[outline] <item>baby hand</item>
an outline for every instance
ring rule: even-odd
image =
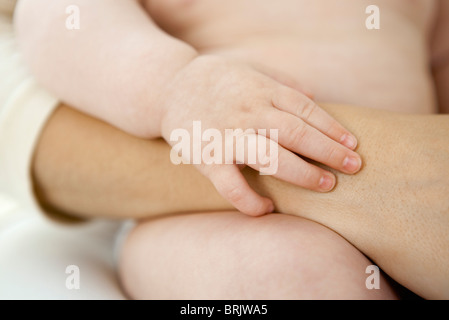
[[[298,154],[347,174],[355,174],[360,170],[362,163],[360,156],[353,151],[357,145],[357,139],[341,125],[305,95],[266,76],[243,64],[242,65],[213,56],[200,56],[179,71],[165,91],[160,93],[161,121],[161,134],[173,146],[177,144],[173,139],[172,133],[182,129],[194,137],[195,133],[194,123],[200,123],[202,129],[214,129],[225,137],[228,130],[266,129],[253,132],[249,131],[234,138],[249,141],[245,150],[250,153],[253,141],[259,146],[264,144],[270,151],[276,148],[276,171],[271,173],[277,178],[314,191],[327,192],[334,188],[337,179],[333,174],[300,158]],[[249,161],[250,156],[242,156],[233,144],[230,160],[223,151],[223,163],[227,163],[231,160],[232,164],[216,164],[196,163],[199,170],[210,179],[220,194],[239,210],[249,215],[258,216],[275,210],[272,201],[259,195],[248,185],[237,164],[245,164],[258,171],[263,171],[267,158],[257,157],[256,161]],[[202,154],[204,147],[204,141],[182,156],[190,160],[196,155],[190,152]],[[277,130],[277,137],[272,136],[273,130]]]

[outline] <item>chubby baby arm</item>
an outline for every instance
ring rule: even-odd
[[[64,101],[81,111],[103,120],[131,134],[147,138],[160,136],[160,111],[155,101],[162,88],[166,86],[175,72],[195,57],[197,53],[191,46],[168,35],[158,28],[140,5],[139,1],[127,0],[110,1],[106,0],[20,0],[16,9],[15,24],[19,45],[27,63],[39,82]],[[80,28],[73,30],[66,29],[66,20],[69,16],[65,10],[71,6],[78,6],[80,14]]]
[[[193,121],[201,121],[205,129],[213,128],[223,133],[228,129],[279,130],[279,141],[274,141],[270,135],[256,134],[242,137],[271,146],[280,146],[275,155],[278,165],[273,175],[280,179],[315,191],[326,192],[335,187],[335,175],[301,159],[296,153],[348,174],[356,173],[361,167],[361,159],[353,150],[357,144],[356,138],[305,95],[243,64],[213,56],[199,56],[194,48],[168,35],[158,28],[137,1],[80,0],[74,1],[22,0],[17,10],[16,23],[20,45],[28,63],[40,82],[65,101],[82,111],[105,121],[133,135],[144,138],[162,137],[171,142],[171,133],[178,129],[184,129],[192,133]],[[260,215],[274,210],[271,200],[262,197],[250,188],[236,164],[243,163],[261,171],[262,162],[252,163],[248,160],[232,156],[231,164],[211,165],[198,164],[197,168],[211,180],[221,195],[242,212],[253,215]],[[75,5],[80,9],[81,17],[80,29],[68,30],[65,25],[66,8]]]

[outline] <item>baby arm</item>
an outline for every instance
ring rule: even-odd
[[[39,81],[56,95],[80,110],[105,121],[131,134],[148,138],[160,136],[160,108],[154,101],[176,72],[190,61],[196,57],[197,53],[191,46],[168,35],[158,28],[136,0],[119,0],[115,1],[103,0],[21,0],[16,8],[15,23],[18,40],[26,61]],[[66,8],[72,5],[80,7],[80,30],[67,30],[66,25]]]
[[[306,162],[295,154],[299,154],[347,174],[354,174],[361,169],[361,157],[353,151],[357,144],[356,138],[306,96],[245,65],[214,56],[199,56],[192,47],[167,35],[154,24],[137,1],[122,0],[112,1],[67,0],[55,2],[50,0],[22,0],[17,10],[16,22],[19,40],[26,59],[39,80],[58,96],[75,107],[115,126],[130,134],[144,138],[162,137],[173,145],[172,134],[180,129],[194,137],[192,123],[200,120],[204,129],[215,129],[224,137],[227,129],[240,129],[244,133],[236,136],[233,145],[241,143],[248,151],[247,139],[260,145],[277,146],[269,162],[276,162],[274,177],[317,192],[328,192],[335,187],[335,176],[324,169]],[[200,172],[211,180],[219,193],[241,211],[251,215],[260,215],[274,210],[272,201],[257,194],[248,184],[236,164],[246,164],[257,170],[264,169],[260,156],[253,163],[246,154],[235,152],[230,159],[226,157],[212,164],[195,163]],[[65,25],[65,8],[69,5],[78,5],[82,14],[80,30],[66,30]],[[265,129],[265,134],[246,134],[247,130]],[[278,130],[279,141],[272,141],[271,129]],[[33,14],[41,7],[49,8],[37,17]],[[203,154],[203,145],[193,151]],[[192,157],[182,154],[190,162]]]

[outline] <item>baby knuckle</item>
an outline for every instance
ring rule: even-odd
[[[327,151],[326,156],[326,162],[330,164],[340,161],[341,156],[340,153],[340,148],[333,146]]]
[[[288,132],[287,141],[288,142],[290,146],[299,145],[302,143],[305,138],[307,134],[307,125],[303,122],[301,121]]]
[[[239,109],[241,113],[245,114],[249,114],[253,113],[254,109],[254,107],[252,103],[245,102],[241,104],[240,103]]]
[[[238,122],[239,124],[238,129],[250,129],[252,128],[255,121],[254,117],[254,113],[250,112],[244,112],[244,113],[240,115],[240,118]]]
[[[244,188],[239,185],[232,185],[227,187],[224,191],[224,195],[230,202],[234,204],[238,204],[242,202],[245,198],[244,192]]]
[[[316,176],[314,167],[308,166],[304,168],[301,174],[302,175],[302,179],[301,179],[305,187],[306,186],[315,186],[315,176]]]
[[[306,121],[309,121],[314,113],[317,111],[318,107],[313,101],[306,100],[308,101],[304,101],[302,105],[298,108],[298,116],[302,119]]]
[[[341,127],[337,121],[332,119],[331,122],[328,127],[327,130],[325,130],[326,135],[331,136],[340,136],[344,134],[344,130]]]

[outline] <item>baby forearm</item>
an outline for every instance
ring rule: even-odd
[[[39,81],[61,99],[82,111],[106,121],[134,135],[149,137],[160,136],[158,104],[154,102],[158,95],[175,72],[196,57],[196,51],[188,45],[166,34],[155,25],[137,1],[123,0],[112,1],[106,0],[20,0],[16,11],[15,22],[20,47],[28,64]],[[74,5],[80,9],[80,29],[70,30],[66,29],[66,8]]]

